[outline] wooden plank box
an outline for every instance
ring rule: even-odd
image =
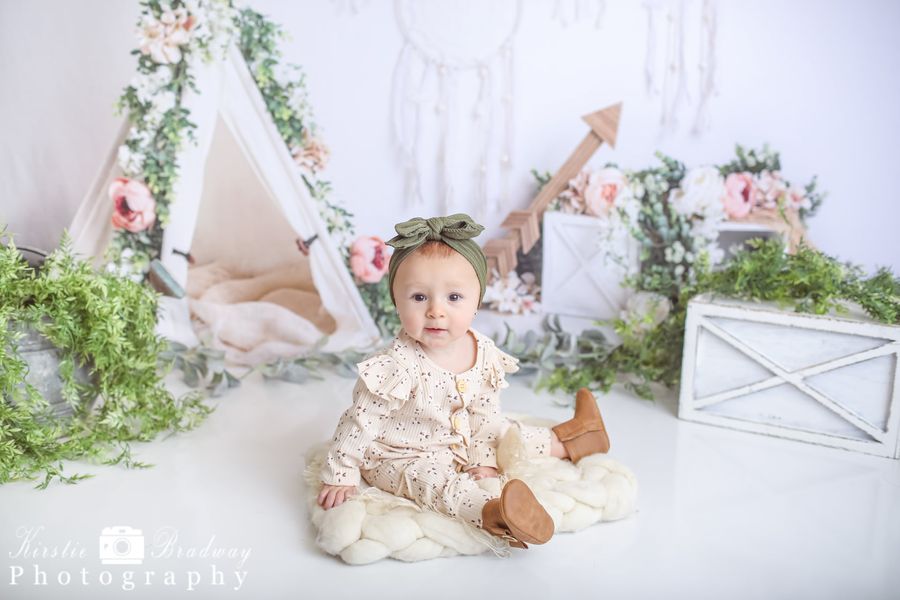
[[[846,314],[814,315],[797,313],[768,303],[753,303],[702,295],[689,303],[686,325],[678,417],[683,419],[847,449],[896,459],[900,457],[900,438],[898,434],[900,386],[900,327],[873,322],[858,309]]]
[[[545,213],[543,219],[543,264],[541,280],[541,305],[544,313],[599,319],[618,318],[631,292],[622,285],[623,270],[616,265],[606,263],[600,243],[603,228],[600,219],[590,216],[550,211]],[[630,236],[619,250],[632,267],[636,265],[638,249]]]

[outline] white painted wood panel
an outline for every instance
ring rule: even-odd
[[[875,323],[857,309],[846,315],[808,315],[781,309],[774,305],[702,296],[690,301],[686,325],[679,408],[679,417],[683,419],[848,449],[893,458],[900,458],[898,430],[900,386],[898,367],[900,352],[900,327]]]

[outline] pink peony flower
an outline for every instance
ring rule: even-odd
[[[112,216],[112,223],[116,228],[134,232],[142,231],[152,226],[155,220],[155,201],[149,189],[142,182],[125,178],[116,178],[109,187],[109,195],[114,203],[114,212]]]
[[[619,169],[608,167],[592,173],[584,192],[584,196],[587,214],[598,216],[605,216],[613,206],[619,193],[626,185],[625,177]]]
[[[351,246],[350,266],[355,276],[360,280],[366,283],[378,283],[388,271],[390,256],[387,252],[388,247],[378,236],[359,237]]]
[[[756,191],[752,175],[748,172],[732,173],[727,176],[725,180],[725,184],[726,192],[723,198],[723,203],[725,211],[729,218],[739,219],[748,215],[753,207]]]

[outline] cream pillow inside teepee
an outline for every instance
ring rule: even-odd
[[[241,277],[220,263],[216,262],[190,269],[187,290],[189,305],[199,335],[207,334],[212,345],[225,351],[227,360],[232,363],[252,365],[271,361],[280,357],[294,357],[306,351],[324,336],[333,333],[337,327],[337,323],[324,307],[313,284],[308,262],[301,259],[294,264],[253,276]]]
[[[312,523],[317,531],[316,544],[328,554],[336,555],[349,564],[367,564],[386,558],[413,561],[460,555],[475,555],[491,550],[501,557],[509,554],[508,544],[475,527],[430,510],[422,509],[413,502],[361,483],[359,494],[335,508],[325,511],[315,502],[321,487],[319,476],[328,445],[320,443],[309,451],[306,462],[307,505]],[[585,457],[577,464],[551,457],[525,458],[517,427],[509,426],[501,440],[498,450],[498,464],[503,477],[478,480],[478,485],[499,496],[503,480],[518,478],[526,482],[554,521],[557,533],[577,531],[599,522],[623,519],[634,511],[637,489],[637,480],[628,468],[602,454]],[[506,416],[508,423],[520,422],[532,425],[552,425],[538,418]]]

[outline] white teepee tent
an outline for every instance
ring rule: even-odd
[[[164,235],[160,261],[189,295],[179,301],[167,297],[159,328],[163,335],[192,345],[196,340],[189,324],[190,315],[201,316],[216,338],[230,328],[240,338],[256,338],[232,343],[243,350],[268,339],[270,349],[245,363],[286,355],[326,333],[330,336],[324,350],[368,347],[377,341],[380,335],[290,154],[239,51],[233,46],[223,61],[195,65],[198,93],[186,92],[182,105],[189,110],[197,144],[186,142],[178,161],[180,170]],[[75,252],[100,259],[112,238],[112,205],[106,189],[118,174],[116,151],[128,131],[127,120],[111,153],[77,213],[70,229]],[[317,234],[307,257],[298,251],[295,239],[307,239]],[[318,330],[309,329],[312,300],[318,307]],[[183,253],[191,253],[198,267],[190,267]],[[215,302],[229,306],[210,307],[210,294]],[[248,294],[248,289],[259,291],[260,299]],[[267,301],[267,314],[259,300]]]

